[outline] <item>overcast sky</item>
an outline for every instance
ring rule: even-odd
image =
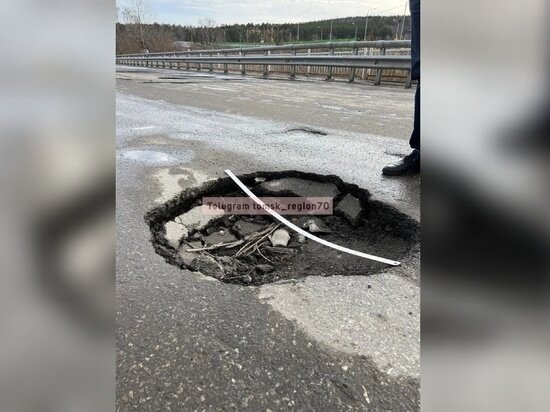
[[[199,19],[212,18],[219,24],[246,23],[257,23],[268,22],[272,23],[301,22],[342,17],[366,15],[368,13],[372,15],[402,15],[405,9],[407,14],[406,0],[369,0],[365,1],[351,0],[147,0],[154,15],[154,20],[160,23],[191,25],[196,25]],[[133,0],[117,0],[117,6],[122,7]]]

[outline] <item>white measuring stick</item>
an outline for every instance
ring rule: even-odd
[[[342,252],[361,257],[371,260],[380,262],[394,266],[399,266],[400,262],[395,261],[360,252],[329,242],[314,235],[300,228],[281,216],[270,208],[257,197],[229,170],[225,170],[225,172],[249,197],[276,219],[298,233],[312,240],[331,248],[338,250]]]

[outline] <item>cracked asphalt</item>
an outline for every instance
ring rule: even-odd
[[[374,198],[388,203],[419,220],[420,178],[387,179],[380,175],[381,166],[408,152],[408,136],[412,125],[413,91],[395,87],[377,87],[364,84],[349,85],[343,82],[263,80],[252,77],[118,66],[117,71],[117,390],[117,410],[235,410],[266,411],[371,410],[413,411],[419,409],[420,308],[419,249],[415,247],[400,267],[370,276],[309,277],[301,281],[266,285],[259,288],[231,285],[169,265],[154,252],[143,217],[146,211],[185,189],[222,176],[225,168],[238,174],[264,170],[298,170],[337,175],[370,191]],[[323,131],[327,136],[295,130],[303,127]],[[169,83],[160,77],[176,77]]]

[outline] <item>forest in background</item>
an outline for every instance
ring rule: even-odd
[[[151,52],[171,51],[175,49],[174,41],[188,42],[192,48],[211,48],[215,46],[237,46],[241,44],[282,44],[294,42],[305,42],[326,41],[330,39],[331,27],[332,23],[332,40],[363,40],[365,36],[365,29],[367,17],[353,17],[288,24],[272,24],[268,23],[256,24],[217,25],[212,19],[204,19],[195,26],[186,26],[143,22],[139,13],[130,13],[126,11],[123,15],[121,21],[116,23],[116,54],[142,53],[145,49]],[[366,36],[366,40],[379,40],[410,39],[410,16],[369,16]]]

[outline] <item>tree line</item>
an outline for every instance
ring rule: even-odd
[[[322,20],[296,24],[270,24],[272,23],[219,25],[210,19],[201,20],[196,26],[171,25],[155,23],[149,24],[143,23],[138,17],[130,18],[126,15],[125,22],[116,22],[116,54],[142,53],[145,49],[151,52],[174,50],[174,41],[180,41],[198,44],[203,48],[226,43],[259,44],[282,44],[291,42],[341,40],[364,40],[366,29],[366,40],[372,40],[410,39],[410,16],[369,16],[367,21],[367,17],[352,17],[329,20]]]

